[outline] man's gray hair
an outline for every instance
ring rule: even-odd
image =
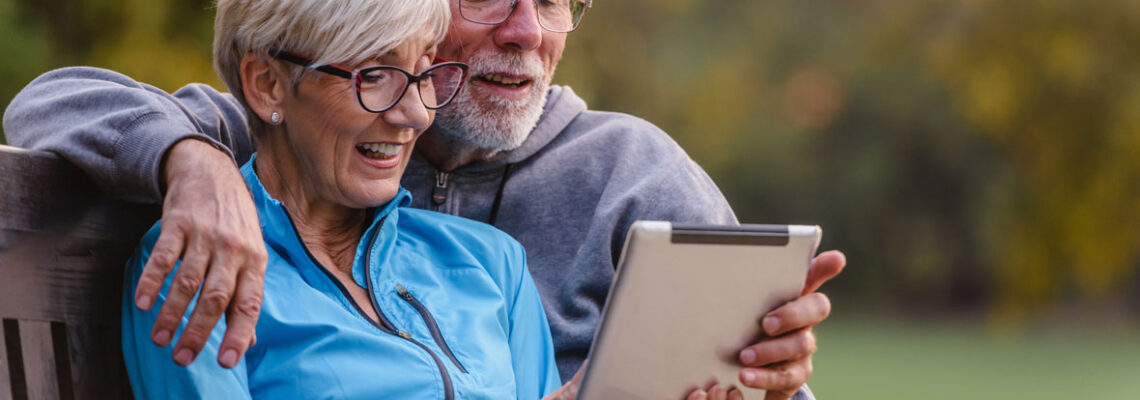
[[[215,69],[230,91],[245,107],[249,116],[251,132],[258,133],[264,131],[264,123],[251,111],[243,93],[240,72],[241,61],[245,55],[251,53],[269,55],[271,51],[287,51],[310,58],[318,65],[333,64],[354,65],[387,53],[408,39],[426,30],[433,35],[436,44],[445,36],[450,19],[449,0],[216,0],[214,51]],[[293,77],[294,84],[305,73],[305,69],[295,67]]]

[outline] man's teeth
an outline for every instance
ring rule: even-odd
[[[376,143],[368,143],[366,144],[361,144],[357,146],[362,152],[364,155],[370,158],[390,158],[398,155],[402,147],[400,144]]]
[[[488,74],[480,76],[485,80],[498,83],[508,85],[519,85],[527,81],[524,79],[519,79],[507,77],[497,74]]]

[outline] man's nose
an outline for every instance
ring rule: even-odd
[[[497,26],[494,35],[495,44],[502,48],[507,48],[517,51],[526,51],[538,48],[542,41],[543,30],[539,24],[538,13],[534,0],[520,0],[515,9],[508,19]]]

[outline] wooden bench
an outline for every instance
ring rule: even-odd
[[[0,145],[0,317],[4,321],[0,337],[0,399],[131,399],[131,394],[120,349],[119,325],[123,265],[141,236],[160,214],[158,206],[142,206],[113,200],[104,195],[74,166],[51,154]]]

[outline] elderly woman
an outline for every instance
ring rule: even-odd
[[[134,306],[132,289],[124,293],[122,329],[124,357],[136,398],[274,398],[537,399],[559,386],[548,326],[520,245],[493,227],[456,217],[407,208],[411,197],[398,184],[418,136],[429,126],[436,110],[449,102],[464,79],[465,65],[434,60],[436,45],[446,32],[450,9],[447,0],[221,0],[217,3],[215,61],[219,74],[245,108],[258,141],[256,157],[241,169],[257,207],[269,257],[256,344],[240,362],[233,354],[218,354],[225,323],[215,328],[202,357],[152,345],[150,330],[168,293],[180,284],[168,279],[154,308],[144,312]],[[147,234],[129,265],[124,288],[135,288],[160,230],[158,225]],[[234,367],[222,368],[214,359]]]

